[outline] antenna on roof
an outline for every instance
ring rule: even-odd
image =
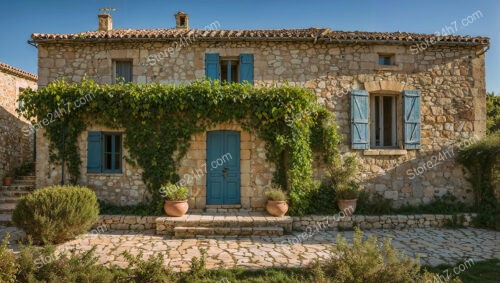
[[[100,8],[99,11],[103,13],[103,14],[110,15],[111,12],[115,12],[116,10],[115,8],[107,7],[102,7],[104,8]]]

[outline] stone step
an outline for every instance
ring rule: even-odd
[[[16,180],[23,180],[36,181],[36,176],[34,175],[27,175],[23,176],[17,176],[13,179]]]
[[[17,197],[0,197],[0,204],[7,203],[17,203],[17,202],[19,198]]]
[[[279,228],[286,232],[290,232],[292,230],[293,218],[288,216],[282,217],[274,217],[263,213],[245,212],[241,212],[237,214],[229,213],[219,214],[221,213],[213,214],[206,213],[200,214],[193,213],[178,217],[159,217],[155,219],[156,227],[156,233],[159,234],[175,235],[175,228],[179,227],[188,228],[207,228],[205,229],[193,229],[189,230],[191,234],[186,234],[190,236],[196,235],[196,231],[205,234],[215,233],[210,229],[215,229],[228,228],[226,229],[222,229],[223,233],[232,229],[240,229],[236,231],[245,231],[240,233],[247,233],[256,227],[265,228]],[[238,232],[235,233],[237,236]]]
[[[7,197],[20,197],[27,194],[31,193],[31,191],[29,190],[15,189],[13,190],[9,188],[10,189],[4,189],[2,188],[4,187],[0,188],[0,198]]]
[[[264,216],[254,216],[250,217],[240,216],[212,216],[212,217],[203,215],[199,217],[190,217],[186,218],[182,217],[162,217],[166,222],[170,222],[175,227],[179,226],[188,227],[215,227],[213,226],[222,227],[256,227],[258,226],[263,227],[272,226],[291,225],[294,220],[290,217],[285,216],[281,218]]]
[[[0,186],[0,191],[11,190],[15,190],[30,191],[35,189],[35,187],[31,185],[11,185],[9,186]]]
[[[210,213],[216,213],[241,212],[246,210],[242,210],[242,206],[240,205],[206,205],[205,212]]]
[[[5,214],[12,213],[16,206],[16,203],[0,203],[0,214]]]
[[[199,236],[272,236],[283,235],[284,231],[283,227],[174,227],[174,233],[175,237],[180,238],[189,238]]]
[[[9,226],[13,225],[12,220],[11,222],[12,215],[10,214],[0,214],[0,225],[5,226]]]

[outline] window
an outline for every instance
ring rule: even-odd
[[[404,90],[401,94],[395,93],[376,93],[370,94],[365,90],[351,90],[351,110],[350,114],[351,124],[351,149],[358,149],[383,148],[392,148],[417,149],[421,149],[421,125],[420,90]]]
[[[379,65],[383,65],[387,66],[394,65],[394,55],[390,54],[379,54]]]
[[[222,82],[237,82],[241,83],[246,82],[253,84],[254,80],[254,65],[253,67],[254,59],[253,54],[240,54],[239,56],[231,57],[220,57],[219,54],[214,53],[212,54],[206,54],[205,61],[206,77],[212,80],[219,80]]]
[[[230,83],[231,82],[239,82],[239,74],[238,70],[239,62],[238,58],[221,58],[220,63],[221,69],[220,74],[221,72],[221,81]]]
[[[397,97],[389,95],[371,95],[370,100],[370,144],[372,148],[379,147],[397,147],[397,110],[396,103]]]
[[[131,82],[132,80],[132,61],[128,60],[123,60],[117,61],[119,60],[115,61],[114,62],[114,76],[115,82],[119,82],[123,81],[125,83]]]
[[[89,132],[88,135],[87,170],[88,173],[121,173],[122,165],[122,137],[121,133],[93,132]]]

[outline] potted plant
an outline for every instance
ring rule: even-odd
[[[336,195],[338,208],[347,216],[352,215],[356,208],[357,202],[358,197],[360,192],[358,183],[354,181],[350,181],[347,185],[341,185],[336,188]]]
[[[286,213],[288,210],[287,197],[286,193],[282,191],[280,187],[272,187],[263,193],[266,196],[267,200],[266,209],[269,214],[278,217],[283,217]]]
[[[180,186],[169,183],[169,184],[162,186],[160,190],[165,198],[164,209],[166,214],[170,216],[176,217],[180,217],[184,215],[188,210],[189,206],[187,201],[188,197],[189,189],[185,186]]]
[[[330,175],[332,188],[336,196],[337,201],[337,205],[341,211],[342,211],[347,215],[352,215],[356,207],[357,201],[360,192],[359,183],[353,179],[356,175],[357,164],[355,156],[346,156],[339,159],[331,158],[332,161],[328,167]]]
[[[6,175],[3,178],[3,184],[6,186],[10,186],[15,176],[15,170],[11,170],[9,171],[8,171]]]

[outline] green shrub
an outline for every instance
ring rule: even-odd
[[[496,132],[500,130],[500,96],[493,93],[489,93],[488,92],[486,101],[487,109],[487,130],[488,134],[491,134]]]
[[[128,263],[127,268],[123,272],[124,275],[123,282],[156,282],[176,282],[173,280],[174,274],[170,269],[163,267],[164,259],[163,254],[158,254],[155,256],[151,256],[146,260],[143,259],[143,254],[139,253],[136,257],[127,252],[124,252],[123,255]]]
[[[348,244],[345,238],[340,235],[338,235],[335,253],[338,254],[338,258],[334,257],[327,262],[324,267],[326,277],[331,279],[335,282],[353,282],[374,283],[385,282],[383,283],[416,282],[424,282],[429,278],[431,274],[422,274],[418,260],[414,260],[409,258],[392,247],[390,239],[386,239],[382,245],[378,245],[376,236],[372,235],[363,241],[363,233],[357,227],[353,239],[353,244]]]
[[[0,282],[4,282],[8,283],[12,282],[16,282],[16,274],[19,266],[17,262],[14,254],[12,250],[8,249],[8,245],[10,236],[8,233],[2,240],[0,247]]]
[[[363,191],[364,192],[360,192],[357,203],[357,209],[358,214],[375,215],[391,214],[394,213],[394,210],[391,199],[384,198],[381,194],[376,193],[376,194],[371,195],[367,192]]]
[[[114,272],[108,269],[103,266],[96,263],[98,258],[94,256],[95,247],[85,252],[79,253],[74,250],[56,255],[54,246],[35,247],[30,242],[26,245],[21,245],[19,259],[20,266],[18,276],[18,282],[100,282],[107,283],[116,282]]]
[[[166,185],[162,185],[160,189],[160,192],[163,197],[167,200],[174,201],[183,201],[188,199],[189,193],[189,189],[185,186],[181,186],[169,183]]]
[[[459,152],[457,159],[462,165],[468,169],[471,174],[468,180],[472,185],[474,194],[475,208],[478,212],[478,216],[476,219],[476,225],[484,227],[495,228],[499,229],[500,221],[500,210],[499,199],[500,191],[495,192],[495,188],[500,188],[498,185],[500,180],[500,132],[487,137],[482,140]]]
[[[335,192],[336,198],[342,200],[357,199],[360,193],[359,183],[352,181],[347,184],[342,184],[335,187]]]
[[[78,235],[87,231],[98,220],[98,203],[95,193],[88,188],[75,186],[53,186],[37,190],[30,194],[22,197],[17,204],[12,217],[14,224],[25,231],[27,235],[31,236],[34,242],[43,244],[54,243],[61,243],[74,238]]]
[[[99,201],[99,212],[102,216],[103,214],[110,215],[137,215],[141,216],[164,215],[164,211],[162,209],[159,213],[155,207],[150,204],[146,203],[142,203],[134,205],[127,205],[123,206],[117,205],[100,200]]]
[[[268,200],[273,201],[286,201],[288,198],[285,192],[278,186],[274,187],[273,187],[266,189],[266,191],[264,193],[265,196]]]

